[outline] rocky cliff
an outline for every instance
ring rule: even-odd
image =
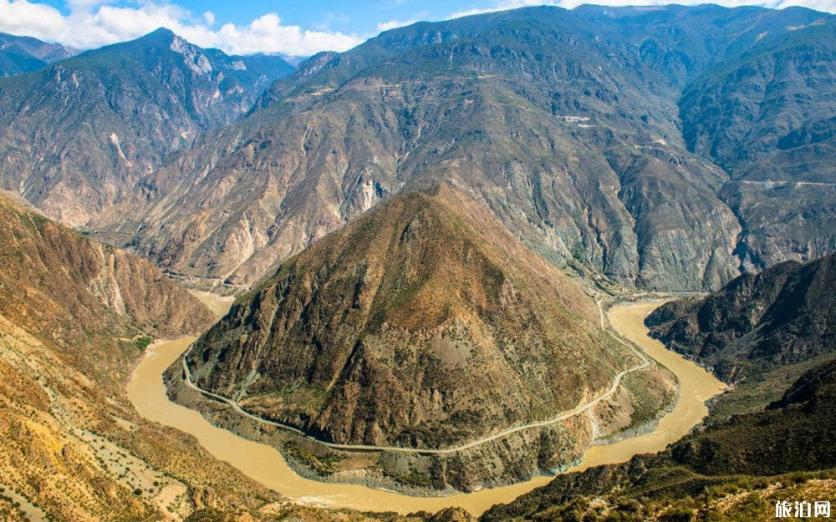
[[[741,276],[717,292],[702,299],[672,302],[661,307],[646,319],[652,335],[660,339],[673,349],[694,358],[711,369],[724,380],[737,381],[767,370],[810,359],[833,350],[836,344],[836,255],[831,255],[804,265],[794,262],[781,263],[758,274]]]
[[[384,33],[345,54],[323,53],[300,65],[299,72],[274,84],[247,118],[227,129],[210,134],[153,176],[155,196],[118,207],[92,224],[99,234],[113,241],[121,239],[174,272],[245,287],[275,269],[278,263],[418,178],[456,180],[526,243],[558,264],[579,263],[623,283],[654,289],[677,290],[717,289],[756,257],[770,263],[795,255],[782,246],[767,256],[770,246],[747,240],[759,225],[740,207],[757,208],[757,203],[738,204],[729,174],[713,163],[717,159],[692,143],[692,133],[721,134],[728,111],[691,109],[688,101],[714,89],[701,75],[741,56],[771,56],[783,37],[833,29],[832,16],[803,9],[781,10],[670,7],[661,9],[531,8],[434,23],[422,23]],[[814,194],[801,214],[787,190],[770,191],[771,205],[782,212],[784,222],[809,224],[792,228],[799,244],[817,245],[807,253],[830,251],[832,196],[805,185]],[[783,53],[798,64],[797,73],[788,73],[782,84],[809,92],[808,112],[826,123],[833,113],[826,90],[796,86],[809,81],[826,86],[832,71],[822,65],[829,40],[821,39],[822,54],[813,57],[797,46]],[[770,112],[769,121],[785,121],[788,134],[803,122]],[[125,214],[137,217],[126,224],[121,219]],[[798,149],[808,158],[813,149]]]
[[[245,57],[228,56],[217,50],[198,48],[167,30],[161,29],[138,40],[112,45],[57,62],[37,71],[0,80],[0,187],[18,192],[49,215],[71,225],[83,225],[105,208],[129,195],[145,198],[156,189],[148,177],[170,153],[189,145],[205,129],[229,123],[249,111],[256,97],[274,80],[290,72],[293,68],[278,57],[259,56]]]

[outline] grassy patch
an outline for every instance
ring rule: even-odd
[[[738,384],[734,390],[720,396],[711,407],[710,414],[706,422],[710,424],[721,422],[736,414],[754,413],[763,410],[768,404],[781,398],[790,385],[807,370],[819,364],[826,362],[835,356],[830,352],[809,360],[775,369],[765,373],[758,379],[754,379]]]
[[[306,448],[299,445],[295,440],[289,440],[284,443],[284,448],[291,457],[302,464],[314,470],[320,475],[327,476],[332,474],[337,471],[337,465],[345,459],[343,457],[334,453],[327,453],[323,455],[318,455]]]
[[[676,391],[667,390],[646,371],[640,371],[625,375],[621,382],[633,399],[634,411],[631,424],[628,429],[645,423],[654,420],[666,406],[676,399]]]
[[[141,351],[146,349],[150,345],[153,340],[150,336],[143,336],[138,338],[133,341],[134,345]]]

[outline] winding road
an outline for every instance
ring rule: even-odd
[[[274,447],[248,439],[214,425],[196,411],[173,402],[168,398],[161,374],[183,356],[195,337],[158,341],[149,347],[133,374],[127,388],[128,398],[142,417],[190,434],[214,458],[228,463],[251,479],[281,494],[290,501],[300,504],[365,511],[386,511],[407,514],[419,511],[436,512],[449,507],[460,507],[477,516],[495,504],[508,502],[551,481],[553,476],[540,475],[524,482],[471,492],[432,497],[417,497],[355,483],[336,482],[330,483],[305,478],[297,474]],[[707,413],[706,400],[722,391],[723,385],[700,367],[671,351],[646,335],[642,320],[659,302],[617,305],[607,311],[609,322],[615,332],[636,345],[653,360],[657,361],[673,372],[681,382],[680,394],[674,410],[662,418],[652,432],[609,444],[593,446],[587,450],[581,462],[569,471],[581,471],[592,466],[625,462],[636,454],[660,451],[689,432]],[[212,309],[222,311],[230,304],[227,300]],[[202,299],[219,299],[207,294]]]
[[[457,446],[441,449],[335,443],[316,438],[293,426],[261,417],[247,411],[232,399],[204,389],[193,383],[187,359],[191,352],[193,345],[189,346],[182,359],[186,385],[206,396],[229,405],[239,414],[262,424],[278,427],[295,433],[303,437],[333,449],[366,452],[393,452],[426,455],[441,455],[454,453],[473,448],[524,430],[546,427],[583,413],[612,396],[616,391],[623,377],[627,374],[645,369],[651,364],[647,357],[630,344],[626,343],[606,328],[603,311],[600,300],[596,300],[601,326],[613,339],[632,350],[641,359],[641,363],[616,374],[611,385],[605,392],[593,399],[570,410],[562,412],[549,419],[510,427],[501,431]]]

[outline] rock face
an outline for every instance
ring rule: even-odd
[[[781,263],[758,274],[741,276],[719,291],[703,299],[674,302],[662,306],[647,318],[650,333],[678,352],[694,357],[703,364],[712,368],[719,377],[727,381],[737,381],[777,367],[806,360],[836,348],[836,255],[831,255],[804,265],[794,262]]]
[[[454,188],[445,186],[399,194],[282,264],[275,275],[235,303],[229,314],[197,341],[187,361],[199,386],[237,399],[246,409],[293,425],[328,440],[344,443],[439,448],[462,444],[512,425],[550,418],[603,392],[621,367],[634,364],[599,327],[596,305],[556,268],[527,249],[486,212]]]
[[[191,294],[166,278],[148,261],[119,249],[99,244],[26,208],[4,195],[0,195],[0,262],[0,314],[26,330],[71,345],[76,341],[83,345],[86,336],[109,333],[127,337],[138,335],[166,336],[200,332],[213,322],[212,314]]]
[[[168,154],[190,144],[202,130],[231,122],[247,112],[260,92],[274,80],[290,72],[293,68],[277,56],[233,57],[216,50],[205,50],[192,45],[169,31],[161,29],[137,40],[101,48],[51,65],[38,71],[0,80],[0,187],[18,192],[51,216],[71,225],[84,225],[104,208],[123,199],[128,194],[142,198],[155,189],[149,177]]]
[[[172,271],[244,287],[275,270],[278,263],[417,179],[456,180],[527,244],[557,263],[580,263],[622,282],[647,288],[673,290],[716,289],[738,274],[748,222],[739,220],[733,197],[724,195],[730,176],[713,163],[713,157],[687,139],[700,124],[713,134],[726,128],[716,111],[692,110],[678,103],[684,89],[693,99],[710,86],[699,78],[708,70],[744,54],[768,53],[783,37],[833,29],[833,16],[802,9],[781,10],[669,7],[652,10],[584,7],[571,11],[554,8],[524,9],[435,23],[421,23],[385,33],[344,54],[322,53],[301,64],[297,73],[275,83],[248,117],[233,126],[208,135],[150,178],[157,191],[98,218],[92,225],[103,238],[122,240]],[[799,231],[797,242],[829,248],[832,231],[820,223]],[[824,85],[831,72],[815,65],[815,75],[800,71],[785,78],[788,86],[811,79]],[[834,199],[826,194],[811,202],[809,216],[829,214]],[[825,92],[810,103],[826,122],[834,114]],[[794,216],[795,199],[774,193],[773,205]],[[786,53],[807,64],[805,53],[795,47]],[[769,263],[780,259],[784,254],[768,255]],[[136,216],[126,225],[125,215]]]
[[[0,77],[5,77],[36,70],[44,67],[50,63],[70,57],[73,53],[59,44],[47,43],[31,37],[17,36],[5,33],[0,33]]]
[[[720,194],[736,212],[745,228],[739,251],[746,265],[762,268],[787,259],[810,261],[836,250],[836,171],[833,167],[836,148],[836,27],[831,18],[823,17],[804,26],[796,26],[789,35],[777,39],[767,32],[761,44],[741,55],[726,60],[712,68],[686,88],[680,101],[684,137],[689,149],[715,160],[732,178]]]

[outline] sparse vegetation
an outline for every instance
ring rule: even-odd
[[[139,350],[143,351],[150,345],[154,338],[147,336],[143,336],[134,340],[134,344]]]

